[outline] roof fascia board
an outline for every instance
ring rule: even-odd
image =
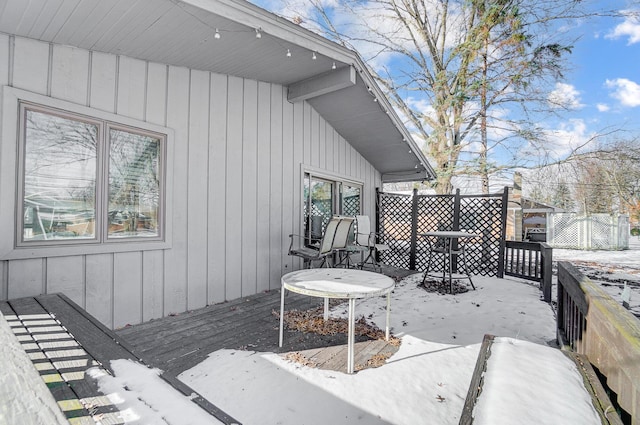
[[[351,86],[356,85],[356,72],[352,65],[323,73],[305,80],[292,84],[288,88],[288,101],[293,103],[305,100],[335,91]]]
[[[430,180],[429,174],[424,170],[413,170],[405,172],[397,173],[385,173],[381,175],[381,179],[383,183],[393,183],[406,182],[421,181]]]
[[[427,179],[431,180],[436,178],[436,174],[426,157],[418,146],[409,132],[396,113],[394,108],[366,68],[366,66],[359,56],[356,57],[358,70],[367,88],[378,101],[383,109],[391,119],[412,152],[426,171]]]

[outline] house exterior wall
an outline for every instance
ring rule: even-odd
[[[287,87],[237,77],[155,63],[0,34],[0,86],[11,87],[172,129],[175,137],[172,158],[168,158],[172,183],[171,248],[67,255],[52,254],[15,259],[0,259],[0,299],[10,299],[46,293],[63,292],[110,328],[115,328],[197,308],[279,287],[281,275],[302,266],[299,261],[287,255],[290,233],[301,233],[302,169],[308,167],[363,183],[363,213],[373,216],[375,211],[375,188],[381,185],[380,174],[306,102],[292,104],[287,101]],[[0,194],[2,202],[15,195],[16,177],[0,171]],[[17,135],[0,139],[1,144],[17,144]]]

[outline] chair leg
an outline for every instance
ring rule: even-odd
[[[468,265],[466,257],[466,251],[463,245],[461,252],[462,260],[462,261],[465,273],[468,278],[471,285],[474,290],[476,289],[473,283],[469,272]]]
[[[429,272],[431,268],[431,264],[434,253],[430,244],[429,245],[429,255],[425,272],[423,278],[422,283],[423,287],[426,283],[426,280]]]
[[[380,264],[377,259],[378,253],[377,249],[374,247],[371,251],[372,259],[372,263],[374,267],[374,270],[378,269],[381,273],[382,269],[382,268]]]
[[[452,274],[453,270],[452,265],[453,261],[452,260],[452,250],[451,241],[448,248],[448,252],[445,254],[446,260],[448,264],[448,271],[449,279],[450,293],[453,294],[453,283]],[[443,272],[443,279],[444,277],[444,270]]]

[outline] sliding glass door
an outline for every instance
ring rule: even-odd
[[[304,234],[307,240],[307,244],[311,245],[321,239],[329,219],[334,215],[343,215],[354,216],[361,213],[362,186],[351,182],[346,182],[340,179],[325,175],[318,175],[307,172],[304,176],[304,199],[303,208]]]

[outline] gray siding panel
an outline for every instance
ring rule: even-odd
[[[226,236],[226,191],[227,147],[226,143],[227,135],[227,76],[218,74],[211,74],[211,82],[210,109],[211,113],[209,125],[210,141],[209,147],[208,190],[208,213],[209,220],[207,229],[208,243],[208,303],[215,303],[227,300],[225,287],[226,283],[226,257],[227,251],[225,246]]]
[[[227,150],[225,206],[225,240],[226,260],[225,264],[226,272],[225,286],[227,299],[234,299],[242,296],[242,269],[244,265],[241,258],[242,252],[242,196],[241,192],[242,184],[242,140],[243,92],[243,80],[229,75],[228,83],[227,138],[226,142]]]
[[[284,225],[283,207],[284,193],[283,170],[284,172],[283,160],[284,156],[283,147],[284,124],[283,117],[283,89],[277,86],[271,88],[270,123],[270,179],[268,191],[270,201],[269,210],[270,272],[269,289],[280,287],[280,281],[283,264],[283,251],[289,246],[283,243]]]
[[[283,177],[282,192],[288,196],[283,196],[282,203],[282,223],[283,267],[282,274],[292,271],[295,257],[288,256],[287,252],[290,242],[289,234],[294,233],[294,201],[295,197],[294,186],[294,181],[299,174],[299,166],[294,166],[294,105],[284,99],[282,113],[283,117],[282,152],[282,175]],[[286,89],[283,88],[283,98],[286,99]]]
[[[188,233],[188,260],[187,264],[188,304],[188,310],[204,307],[207,303],[207,247],[208,206],[207,199],[207,194],[209,126],[202,123],[208,123],[209,111],[209,73],[198,71],[192,71],[189,112],[188,187],[188,217],[187,221]]]
[[[45,293],[46,289],[44,272],[45,268],[45,259],[35,258],[37,259],[13,260],[8,263],[8,299],[17,298]]]
[[[114,328],[119,328],[131,324],[140,323],[142,320],[142,252],[127,252],[125,253],[115,253],[113,258],[114,272]]]
[[[10,45],[11,39],[8,35],[0,34],[0,87],[9,84],[10,65]],[[8,296],[8,261],[0,261],[0,299],[6,299]],[[0,102],[0,117],[2,114],[2,105]],[[0,196],[2,193],[2,189],[0,186]]]
[[[112,55],[96,52],[92,52],[91,57],[89,106],[91,107],[109,112],[115,112],[117,65],[117,57]]]
[[[174,204],[173,215],[173,247],[165,252],[165,289],[164,310],[165,314],[179,313],[187,310],[187,283],[188,235],[188,194],[186,189],[188,185],[188,123],[190,75],[189,70],[184,68],[170,67],[168,72],[167,111],[167,126],[173,128],[175,132],[175,143],[173,163],[174,190],[173,199]]]
[[[53,45],[53,51],[51,73],[51,96],[83,105],[87,105],[88,78],[89,80],[89,52],[85,50],[65,46]]]
[[[256,196],[256,222],[255,226],[256,236],[256,293],[270,289],[270,274],[271,258],[270,231],[271,219],[270,215],[271,207],[272,188],[270,171],[271,157],[271,136],[270,129],[271,123],[270,119],[271,101],[271,85],[267,83],[258,83],[257,139]]]
[[[142,253],[143,270],[142,273],[142,307],[143,321],[147,321],[153,319],[164,317],[164,276],[163,272],[164,256],[164,251],[157,250],[155,251],[146,251]]]
[[[125,57],[119,57],[118,63],[117,94],[116,113],[141,120],[144,120],[147,69],[146,62]]]
[[[108,327],[113,327],[113,309],[114,305],[113,294],[113,254],[86,255],[85,265],[86,303],[84,308],[93,316]]]
[[[85,288],[86,290],[85,281],[84,257],[80,256],[73,256],[71,257],[52,257],[47,259],[46,268],[47,293],[64,293],[77,304],[85,308]]]
[[[16,37],[14,41],[13,72],[13,87],[19,88],[40,94],[47,95],[49,76],[49,52],[50,48],[49,44],[43,43],[28,39]]]
[[[257,290],[257,276],[256,272],[257,250],[256,238],[257,198],[257,110],[258,94],[256,81],[244,80],[242,120],[242,148],[241,207],[239,211],[242,218],[241,225],[241,251],[242,265],[241,270],[242,288],[241,295],[255,294]]]
[[[168,164],[172,167],[173,189],[172,245],[170,249],[0,261],[0,298],[15,298],[49,292],[63,292],[110,328],[140,322],[279,287],[281,275],[301,266],[299,259],[287,256],[289,233],[301,233],[302,184],[301,165],[310,166],[365,182],[363,212],[374,215],[373,189],[380,184],[380,174],[352,148],[308,103],[288,103],[286,87],[224,75],[170,66],[64,46],[53,45],[19,37],[15,38],[0,34],[0,83],[139,120],[168,127],[174,131],[174,153]],[[0,195],[15,196],[14,176],[0,175]],[[2,142],[4,152],[15,152],[15,137],[4,132]]]

